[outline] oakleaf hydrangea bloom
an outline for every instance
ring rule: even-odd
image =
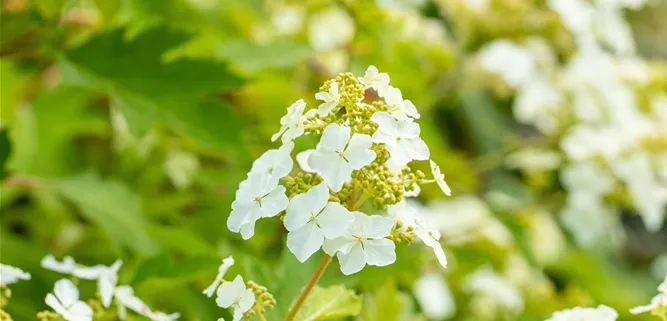
[[[336,254],[341,266],[341,271],[347,275],[355,273],[361,270],[366,265],[385,266],[393,263],[396,259],[394,242],[386,238],[389,236],[396,221],[386,217],[374,215],[370,216],[359,212],[352,212],[354,219],[350,227],[343,236],[325,242],[323,248],[326,253],[330,255]]]
[[[571,309],[564,310],[556,312],[546,321],[576,321],[580,320],[603,321],[613,321],[617,319],[618,315],[616,311],[612,308],[605,305],[600,305],[596,308],[591,308],[575,307]]]
[[[315,151],[309,156],[308,161],[309,166],[321,175],[334,192],[338,192],[342,188],[343,184],[350,181],[352,172],[361,168],[369,164],[375,159],[376,155],[370,148],[372,144],[370,136],[363,134],[358,134],[350,135],[351,129],[348,127],[335,124],[331,124],[323,131],[322,138]]]
[[[78,278],[88,280],[97,280],[98,286],[98,291],[102,300],[103,306],[108,308],[110,306],[118,279],[118,272],[122,264],[121,260],[115,261],[111,266],[97,265],[90,267],[83,266],[76,263],[73,258],[68,256],[64,257],[62,262],[57,261],[52,255],[48,255],[41,260],[41,266],[47,269],[66,274],[72,275]]]
[[[385,266],[396,260],[395,243],[409,244],[417,237],[434,250],[439,261],[445,267],[446,262],[437,231],[422,221],[414,218],[403,221],[386,216],[388,206],[402,202],[405,198],[418,196],[423,184],[436,183],[448,196],[451,192],[439,168],[430,159],[430,151],[420,136],[421,131],[417,121],[421,116],[412,102],[403,98],[400,89],[391,86],[389,76],[371,65],[362,78],[345,72],[325,82],[314,97],[321,102],[317,108],[307,110],[305,102],[300,100],[293,104],[280,122],[281,127],[271,140],[276,141],[283,134],[282,146],[267,152],[254,162],[247,179],[240,183],[227,224],[230,231],[237,232],[245,239],[253,237],[255,222],[261,218],[277,216],[281,218],[287,231],[287,247],[302,263],[322,249],[326,253],[325,260],[336,257],[344,274],[356,273],[366,265]],[[318,139],[317,144],[306,149],[294,151],[297,139],[309,135]],[[432,177],[412,168],[411,164],[417,161],[430,161]],[[366,95],[366,91],[375,91],[378,95]],[[368,213],[384,213],[369,217]],[[299,168],[293,168],[295,158]]]
[[[231,281],[223,280],[227,271],[234,263],[233,257],[226,257],[218,269],[218,273],[214,281],[203,293],[210,298],[215,291],[217,305],[223,308],[233,308],[233,321],[248,320],[257,314],[263,316],[265,309],[273,309],[276,303],[272,296],[265,287],[260,286],[250,280],[246,285],[242,276],[238,275]],[[221,318],[217,320],[225,320]]]
[[[218,289],[216,302],[218,306],[225,308],[232,308],[234,311],[233,321],[238,321],[242,319],[245,312],[249,311],[255,302],[255,296],[251,289],[247,289],[241,276],[237,275],[233,281],[223,283]]]
[[[51,293],[47,294],[45,301],[47,305],[60,315],[67,321],[91,321],[93,316],[93,311],[89,305],[79,299],[79,289],[68,279],[61,279],[55,283],[54,294]]]
[[[639,314],[649,312],[653,315],[659,317],[664,320],[667,319],[667,275],[664,280],[658,287],[658,294],[652,298],[651,302],[647,305],[634,307],[629,311],[633,314]]]
[[[5,286],[11,284],[16,283],[20,280],[30,280],[31,278],[30,273],[24,271],[16,267],[10,266],[11,265],[0,264],[0,286]]]
[[[321,183],[303,194],[299,194],[293,197],[288,207],[284,222],[285,226],[289,232],[287,239],[287,246],[295,255],[299,261],[304,262],[321,247],[325,239],[333,239],[341,236],[348,228],[354,219],[350,212],[339,203],[329,202],[329,189],[325,183]]]

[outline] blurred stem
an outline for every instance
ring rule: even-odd
[[[292,307],[289,312],[285,320],[286,321],[292,321],[301,307],[311,291],[321,277],[324,273],[327,267],[333,258],[329,255],[325,254],[317,268]]]
[[[317,268],[293,305],[290,310],[285,320],[286,321],[292,321],[310,293],[319,280],[326,270],[326,269],[333,259],[333,257],[325,254]],[[348,210],[352,211],[356,208],[357,204],[357,184],[354,180],[350,193],[350,197],[347,206]]]

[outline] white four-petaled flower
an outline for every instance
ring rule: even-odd
[[[359,78],[360,82],[366,86],[372,88],[378,92],[378,94],[382,95],[389,89],[389,85],[390,79],[387,73],[380,73],[375,66],[371,65],[367,69],[364,76]]]
[[[327,126],[324,131],[315,151],[308,158],[308,165],[323,177],[325,182],[329,185],[334,192],[339,192],[344,183],[351,181],[351,174],[353,170],[357,170],[369,164],[375,159],[376,155],[374,151],[370,149],[372,142],[370,136],[363,134],[356,134],[351,135],[351,128],[334,123]]]
[[[377,130],[372,137],[373,142],[378,143],[384,143],[391,157],[391,161],[400,167],[404,167],[408,163],[413,160],[426,160],[431,156],[428,147],[420,137],[420,129],[418,124],[407,120],[398,120],[387,113],[383,112],[377,112],[372,116],[371,120],[379,125]]]
[[[400,230],[403,231],[410,227],[412,227],[417,237],[423,241],[425,245],[429,246],[433,250],[436,257],[441,266],[445,268],[447,267],[447,260],[443,248],[439,241],[441,236],[438,230],[428,223],[419,212],[425,210],[421,206],[411,201],[402,200],[394,205],[389,205],[386,211],[396,219],[401,221],[403,225]]]
[[[432,173],[437,184],[446,195],[450,196],[451,194],[451,190],[445,180],[445,175],[441,173],[441,171],[439,167],[434,161],[430,160],[430,165],[432,172]]]
[[[90,306],[79,299],[79,292],[76,286],[68,279],[61,279],[55,283],[54,290],[55,295],[51,293],[48,293],[45,300],[46,304],[52,308],[67,321],[91,321],[93,316],[93,312]]]
[[[239,274],[232,282],[225,282],[218,288],[216,301],[217,305],[223,308],[233,308],[234,312],[233,317],[233,321],[238,321],[242,319],[245,312],[247,312],[253,305],[255,301],[255,296],[251,289],[246,289],[246,287],[243,279]]]
[[[354,218],[349,211],[340,204],[333,202],[329,202],[329,189],[326,183],[322,182],[305,193],[294,196],[288,205],[284,222],[285,226],[289,232],[287,239],[287,246],[300,262],[304,262],[321,247],[325,239],[333,239],[339,237],[345,233]]]
[[[215,292],[219,285],[223,282],[223,278],[225,274],[230,267],[234,265],[235,261],[234,261],[233,257],[230,256],[224,259],[218,269],[218,272],[215,279],[212,284],[203,291],[206,296],[211,297]]]
[[[318,107],[317,113],[321,116],[325,116],[331,112],[338,104],[340,99],[338,84],[337,82],[332,82],[328,91],[326,92],[320,92],[316,93],[315,98],[318,100],[324,101]]]
[[[0,264],[0,285],[6,285],[15,283],[19,280],[30,280],[31,276],[30,273],[24,271],[18,268],[8,265]]]
[[[305,120],[304,113],[306,105],[302,98],[291,105],[287,110],[287,114],[283,116],[280,120],[281,127],[277,133],[272,136],[271,140],[275,141],[282,136],[283,143],[289,142],[296,138],[300,137],[304,132],[303,121]]]
[[[341,266],[341,270],[346,276],[360,271],[365,265],[384,266],[394,263],[396,259],[395,248],[395,243],[385,237],[389,236],[394,225],[394,221],[390,218],[377,215],[369,216],[360,212],[352,212],[354,220],[344,235],[332,240],[326,240],[323,246],[323,250],[329,255],[336,255]]]

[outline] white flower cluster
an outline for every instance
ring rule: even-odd
[[[612,308],[605,305],[600,305],[596,308],[590,308],[576,307],[556,312],[546,321],[576,321],[580,320],[601,321],[613,321],[617,319],[618,315],[616,311]]]
[[[242,319],[245,313],[251,309],[256,302],[256,298],[252,289],[246,287],[242,276],[238,275],[231,281],[224,281],[224,274],[236,263],[231,256],[224,259],[218,269],[218,273],[215,279],[211,285],[202,292],[210,298],[216,292],[216,301],[217,305],[223,308],[233,308],[233,321],[238,321]]]
[[[31,280],[31,273],[25,272],[19,268],[4,264],[0,264],[0,286],[4,286],[16,283],[20,280]]]
[[[282,147],[267,151],[255,161],[246,179],[240,184],[227,224],[231,231],[240,233],[244,239],[252,238],[257,220],[284,214],[284,226],[288,230],[287,245],[301,263],[322,248],[329,256],[337,256],[344,274],[356,273],[366,265],[384,266],[395,262],[395,242],[419,238],[434,249],[442,266],[446,263],[437,232],[402,207],[405,197],[419,195],[421,183],[436,183],[448,196],[451,192],[438,166],[430,160],[433,179],[426,179],[422,171],[414,171],[407,165],[412,161],[425,161],[430,159],[429,149],[420,136],[420,128],[416,120],[421,117],[413,103],[403,98],[400,90],[389,85],[389,76],[370,66],[362,78],[346,72],[327,82],[315,96],[321,103],[317,108],[306,111],[306,103],[302,100],[295,102],[280,121],[281,127],[271,140],[281,139]],[[321,135],[320,140],[315,149],[298,153],[295,157],[302,171],[292,177],[294,140],[304,135]],[[358,210],[376,213],[389,209],[393,217],[402,216],[402,221],[379,215],[367,215]],[[369,102],[366,92],[375,92],[379,98]]]
[[[118,272],[123,262],[118,260],[110,266],[98,265],[90,267],[77,264],[72,257],[66,256],[61,262],[56,260],[52,255],[48,255],[41,260],[41,267],[85,280],[96,280],[102,304],[105,308],[109,308],[114,298],[118,309],[118,319],[126,320],[127,308],[154,321],[171,321],[179,318],[179,313],[168,314],[150,309],[142,300],[135,296],[132,287],[125,285],[118,286]],[[61,279],[55,283],[54,293],[49,293],[46,298],[46,304],[67,321],[91,321],[93,316],[93,309],[86,303],[80,300],[78,288],[68,279]]]
[[[487,319],[493,319],[493,316],[501,315],[518,316],[523,312],[524,306],[524,300],[518,288],[506,278],[494,272],[490,266],[483,266],[468,276],[464,281],[464,291],[472,295],[472,300],[470,301],[471,309]]]
[[[647,305],[635,307],[629,311],[633,314],[639,314],[643,313],[650,312],[654,315],[663,319],[667,319],[667,275],[664,280],[658,287],[658,294],[652,298],[651,302]]]
[[[623,16],[623,8],[638,9],[647,1],[607,1],[556,0],[548,2],[549,7],[560,15],[565,26],[576,39],[577,50],[562,66],[558,63],[553,51],[543,39],[529,38],[518,44],[508,40],[495,40],[479,52],[479,62],[487,71],[499,74],[516,92],[513,109],[517,121],[535,126],[545,135],[556,137],[567,160],[561,173],[561,179],[569,194],[563,213],[564,224],[572,229],[578,242],[583,245],[591,245],[606,231],[617,231],[614,215],[616,208],[605,203],[605,199],[615,196],[617,204],[628,203],[635,207],[649,231],[658,231],[663,225],[667,203],[667,98],[664,92],[655,89],[654,71],[649,63],[634,55],[634,41],[629,27]],[[580,218],[587,220],[596,232],[577,231],[576,226],[582,226]],[[624,194],[619,196],[620,187]]]

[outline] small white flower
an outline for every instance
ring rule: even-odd
[[[41,260],[41,267],[62,273],[72,275],[78,278],[88,280],[97,280],[98,290],[102,300],[103,305],[108,308],[110,306],[118,279],[118,272],[122,264],[122,260],[116,260],[111,266],[99,265],[88,267],[77,264],[74,259],[68,256],[64,257],[62,262],[58,262],[52,255],[48,255]]]
[[[129,309],[154,321],[171,321],[176,320],[180,317],[179,313],[166,314],[158,311],[154,311],[149,307],[139,298],[135,296],[132,287],[125,285],[116,287],[115,296],[119,311],[118,316],[120,320],[125,320],[127,314],[126,310]]]
[[[413,160],[425,160],[429,158],[430,154],[428,147],[423,140],[419,137],[420,133],[419,124],[404,120],[398,120],[384,112],[377,112],[372,116],[371,120],[379,125],[377,130],[372,137],[373,142],[378,143],[384,143],[391,157],[391,161],[398,166],[403,167]]]
[[[396,105],[391,106],[389,111],[391,115],[400,120],[406,120],[410,117],[415,119],[419,119],[420,115],[415,106],[411,101],[407,99]]]
[[[479,53],[479,59],[480,63],[485,70],[491,72],[496,73],[501,75],[507,84],[516,89],[530,81],[535,73],[536,65],[534,58],[528,50],[509,41],[505,40],[497,40],[485,46]]]
[[[282,135],[283,144],[303,135],[304,133],[303,121],[305,120],[304,111],[306,107],[306,103],[301,99],[291,105],[287,110],[287,114],[283,116],[280,120],[281,127],[277,133],[272,136],[271,140],[276,141]]]
[[[217,305],[223,308],[233,308],[234,312],[233,317],[233,321],[238,321],[242,319],[245,312],[247,312],[253,305],[255,301],[255,296],[251,289],[246,289],[244,281],[242,277],[239,275],[231,282],[225,282],[218,288],[216,301]]]
[[[93,312],[90,306],[79,299],[79,292],[75,285],[68,279],[61,279],[55,283],[54,291],[55,295],[51,293],[47,294],[45,301],[47,305],[54,309],[55,312],[62,316],[65,320],[72,321],[91,321],[93,316]]]
[[[203,291],[206,296],[211,297],[215,292],[218,287],[222,282],[225,274],[230,267],[234,265],[235,261],[234,261],[233,257],[230,256],[222,260],[222,264],[218,267],[218,273],[215,279],[212,284]]]
[[[294,145],[293,143],[289,142],[283,145],[278,149],[272,149],[267,151],[254,161],[251,170],[247,176],[260,175],[269,177],[269,183],[277,185],[280,179],[288,175],[291,171],[293,167],[293,161],[290,155]]]
[[[352,212],[354,220],[344,235],[332,240],[327,240],[324,242],[323,249],[327,254],[332,256],[336,254],[341,267],[342,274],[349,275],[358,272],[366,265],[383,266],[389,265],[395,262],[396,258],[394,242],[385,238],[390,234],[394,224],[394,220],[390,218],[376,215],[369,216],[360,212]]]
[[[7,285],[15,283],[19,280],[30,280],[31,278],[30,273],[24,271],[16,267],[10,266],[11,265],[0,264],[0,285]]]
[[[576,321],[580,320],[595,321],[612,321],[616,320],[618,316],[617,312],[613,309],[605,305],[600,305],[596,308],[591,308],[575,307],[573,308],[555,312],[547,321]]]
[[[255,222],[261,218],[272,217],[284,210],[287,206],[288,200],[285,194],[285,187],[277,185],[277,180],[274,179],[273,175],[255,174],[249,176],[247,180],[243,181],[240,185],[239,189],[236,193],[236,199],[232,204],[232,211],[226,224],[231,232],[240,232],[244,239],[248,239],[254,235],[254,230]]]
[[[387,73],[380,73],[376,67],[371,64],[367,69],[363,77],[359,77],[359,81],[367,87],[370,87],[376,90],[378,93],[383,92],[388,89],[390,79]]]
[[[447,260],[442,245],[438,242],[441,236],[437,229],[430,225],[420,213],[424,211],[424,208],[415,202],[411,201],[406,201],[405,199],[393,205],[388,206],[387,210],[390,215],[404,224],[402,230],[412,227],[417,237],[433,250],[438,261],[444,269],[447,267]]]
[[[430,165],[432,172],[433,175],[436,182],[441,189],[447,196],[451,196],[451,190],[445,180],[445,175],[441,173],[441,171],[439,167],[434,161],[430,160]]]
[[[321,116],[325,116],[331,112],[338,104],[340,99],[339,91],[337,82],[332,82],[328,91],[326,92],[319,92],[315,94],[315,98],[324,102],[318,106],[317,113]]]
[[[351,136],[351,128],[343,126],[334,123],[327,126],[324,131],[315,151],[308,157],[308,165],[323,177],[325,182],[329,185],[334,192],[339,192],[344,183],[351,181],[351,174],[353,170],[357,170],[369,164],[375,159],[376,155],[374,151],[370,149],[372,142],[370,136],[363,134],[355,134]]]
[[[420,305],[425,316],[433,320],[441,320],[451,318],[456,312],[456,305],[454,297],[445,280],[440,274],[430,273],[421,276],[415,283],[414,292],[416,298]]]
[[[354,219],[350,212],[339,203],[329,202],[329,189],[326,184],[322,182],[305,193],[294,196],[288,205],[284,222],[285,226],[289,232],[287,239],[287,246],[300,262],[304,262],[321,247],[325,239],[333,239],[339,237],[344,234]]]

